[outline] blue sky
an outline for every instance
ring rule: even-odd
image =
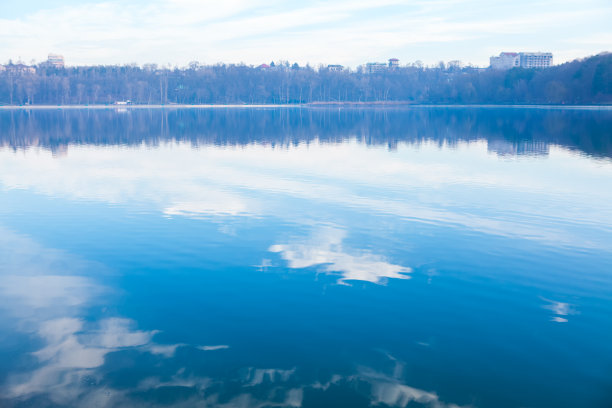
[[[396,56],[402,64],[419,60],[427,64],[455,60],[482,66],[488,65],[488,57],[503,51],[552,51],[556,63],[612,50],[612,3],[608,0],[567,1],[563,0],[504,1],[484,0],[368,0],[309,1],[267,0],[145,0],[127,1],[103,0],[0,1],[0,62],[20,59],[25,62],[45,60],[49,52],[62,53],[68,65],[131,63],[156,63],[182,66],[193,60],[208,64],[219,62],[257,64],[274,60],[287,60],[301,64],[338,63],[354,67],[369,61],[383,61]]]

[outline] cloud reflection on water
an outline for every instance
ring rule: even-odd
[[[60,250],[44,247],[26,236],[18,234],[0,226],[0,295],[0,308],[7,310],[11,316],[20,318],[28,322],[39,322],[43,319],[61,316],[75,316],[89,303],[103,295],[108,294],[109,288],[93,280],[90,275],[107,273],[106,268],[101,264],[85,260]]]
[[[568,316],[576,313],[574,306],[568,303],[552,300],[544,298],[540,298],[546,302],[542,307],[553,312],[553,316],[551,317],[551,321],[559,323],[563,323],[568,322]]]
[[[89,400],[83,395],[92,392],[82,385],[85,378],[98,383],[102,375],[96,371],[105,364],[105,358],[111,353],[127,349],[171,358],[180,345],[160,345],[152,341],[157,330],[144,331],[135,329],[136,323],[130,319],[115,317],[102,318],[91,323],[82,317],[91,306],[103,304],[100,296],[112,294],[112,289],[98,282],[93,276],[98,276],[105,270],[102,265],[77,258],[63,251],[46,248],[27,237],[0,227],[0,283],[0,310],[7,314],[2,324],[10,326],[9,330],[22,332],[35,339],[32,344],[41,343],[42,347],[30,353],[36,361],[30,369],[13,372],[6,383],[1,386],[0,406],[3,398],[25,399],[43,395],[55,404],[73,406],[75,402]],[[202,350],[211,351],[229,347],[224,346],[202,346]],[[91,406],[84,403],[79,406]]]
[[[138,407],[164,406],[183,407],[301,407],[309,397],[309,405],[317,403],[309,392],[337,387],[362,393],[360,384],[367,384],[367,398],[374,402],[400,407],[410,404],[431,408],[451,408],[457,405],[442,403],[436,394],[403,384],[398,376],[390,377],[373,369],[360,369],[358,373],[333,375],[327,384],[316,379],[305,380],[298,367],[288,369],[252,367],[240,369],[228,377],[194,375],[192,366],[176,359],[177,349],[182,348],[192,356],[188,361],[197,362],[197,352],[217,352],[230,349],[229,345],[158,344],[153,340],[158,330],[139,330],[134,320],[118,317],[105,317],[92,321],[85,318],[86,309],[100,302],[96,295],[113,293],[110,288],[104,288],[94,277],[93,271],[103,266],[75,258],[64,252],[43,247],[25,236],[0,228],[0,237],[6,245],[0,247],[1,270],[10,274],[0,273],[0,289],[3,295],[0,306],[13,320],[13,327],[37,339],[33,344],[40,344],[30,353],[34,361],[12,373],[1,387],[0,404],[32,403],[38,406],[111,407],[123,406]],[[371,254],[351,256],[342,252],[343,231],[327,228],[317,239],[325,237],[323,248],[297,250],[301,257],[295,261],[300,265],[332,260],[329,266],[344,273],[343,279],[370,279],[377,282],[381,277],[403,277],[408,268],[392,265]],[[119,387],[108,381],[108,359],[111,354],[127,352],[151,356],[150,363],[137,373],[133,372],[128,376],[141,375],[134,387]],[[154,375],[165,365],[182,367],[170,376],[158,377]],[[156,399],[160,392],[172,397],[172,401],[162,404]],[[122,358],[129,368],[135,355],[125,354]],[[10,257],[11,250],[19,252],[19,257]],[[382,275],[367,268],[379,269],[383,266]],[[27,271],[27,276],[14,275],[19,271]],[[308,260],[306,254],[313,254],[313,258]],[[58,265],[63,274],[58,276]],[[45,295],[44,286],[50,288]]]
[[[385,278],[406,279],[411,278],[405,274],[411,273],[411,268],[389,263],[382,257],[368,252],[364,252],[353,254],[347,252],[343,247],[342,243],[346,235],[345,231],[332,228],[326,228],[321,230],[308,240],[302,243],[278,244],[270,246],[269,251],[279,253],[282,258],[288,262],[289,267],[295,269],[319,266],[328,273],[339,273],[341,277],[338,282],[357,280],[375,283],[381,283]]]
[[[31,354],[38,358],[40,367],[26,374],[25,379],[21,381],[19,375],[14,380],[14,384],[8,388],[8,394],[14,397],[25,396],[36,394],[48,394],[56,403],[68,405],[77,398],[80,391],[78,385],[85,376],[95,376],[95,369],[103,365],[107,354],[124,348],[144,346],[150,343],[155,331],[139,331],[129,328],[135,324],[131,320],[114,318],[101,320],[88,329],[84,321],[76,318],[60,318],[42,322],[37,334],[45,343],[45,347]]]
[[[129,204],[165,215],[197,218],[235,216],[271,216],[293,224],[310,222],[301,215],[311,206],[324,205],[337,212],[339,225],[348,223],[347,214],[354,213],[398,217],[402,220],[455,227],[493,235],[539,241],[550,245],[586,248],[607,248],[606,227],[611,227],[612,215],[604,204],[609,193],[601,190],[594,182],[612,177],[612,166],[603,162],[597,164],[558,148],[552,149],[546,161],[534,159],[509,162],[490,156],[485,143],[478,142],[458,144],[451,149],[426,143],[417,147],[401,146],[393,153],[352,142],[334,145],[314,143],[278,149],[256,145],[229,148],[211,145],[194,148],[185,144],[169,143],[155,147],[77,146],[66,157],[55,158],[47,151],[33,148],[18,152],[0,148],[0,183],[9,189],[25,189],[55,197]],[[561,177],[548,163],[560,161],[567,174]],[[578,224],[585,233],[581,236],[567,230]],[[300,210],[288,208],[289,201],[298,205]],[[569,193],[573,206],[565,205]]]
[[[47,150],[26,148],[17,152],[0,147],[0,182],[9,198],[21,199],[17,189],[29,190],[27,197],[37,205],[35,193],[51,197],[40,202],[77,204],[69,208],[88,208],[81,201],[123,204],[130,216],[140,211],[156,215],[212,220],[224,234],[239,236],[247,217],[266,217],[262,223],[297,231],[332,222],[335,227],[318,230],[311,238],[282,239],[277,236],[263,236],[258,251],[270,248],[292,268],[314,268],[338,276],[341,283],[355,280],[382,283],[387,279],[408,279],[409,268],[388,262],[378,242],[368,243],[367,251],[351,245],[354,229],[374,237],[385,234],[392,221],[408,228],[413,221],[442,227],[434,233],[464,230],[549,244],[556,255],[567,247],[609,249],[611,191],[599,188],[612,176],[609,160],[592,160],[551,145],[545,159],[530,157],[497,157],[485,141],[449,145],[425,142],[415,147],[400,142],[394,151],[351,141],[326,145],[315,140],[310,144],[288,145],[281,148],[251,144],[234,147],[165,143],[155,146],[72,145],[66,156],[53,158]],[[156,395],[172,395],[177,406],[298,406],[306,403],[312,389],[361,389],[370,401],[397,406],[451,407],[427,385],[416,385],[400,375],[389,375],[373,368],[332,374],[330,378],[304,378],[300,368],[256,366],[224,371],[225,378],[204,368],[195,373],[203,352],[221,356],[240,352],[234,343],[205,345],[155,343],[156,328],[139,329],[136,321],[113,315],[97,317],[87,309],[103,305],[97,299],[114,291],[96,278],[103,266],[37,244],[20,235],[0,232],[0,265],[11,273],[0,275],[0,307],[12,317],[1,321],[33,339],[32,365],[10,378],[11,393],[27,403],[43,399],[75,406],[152,406]],[[555,322],[566,322],[574,309],[571,304],[543,299]],[[111,369],[138,382],[132,387],[110,383],[107,373]],[[139,374],[111,366],[112,359],[143,365]],[[263,271],[273,265],[266,258],[259,266]],[[74,214],[83,222],[91,214]],[[462,254],[449,252],[449,259]],[[411,240],[403,237],[398,246]]]

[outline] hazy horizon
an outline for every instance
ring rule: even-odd
[[[0,4],[0,61],[43,62],[51,52],[64,55],[67,65],[147,64],[183,66],[194,60],[203,64],[228,63],[255,65],[283,60],[302,65],[341,64],[353,68],[367,62],[399,58],[402,65],[419,60],[428,65],[456,60],[477,66],[488,66],[489,57],[504,51],[552,51],[555,64],[602,53],[612,42],[612,31],[608,23],[612,17],[612,7],[604,1],[594,0],[578,3],[567,1],[517,1],[511,4],[470,0],[409,1],[385,0],[374,3],[363,1],[314,2],[265,0],[254,1],[232,0],[222,4],[192,0],[114,1],[84,0],[60,0],[51,5],[41,0],[27,0],[14,4]]]
[[[197,62],[202,66],[213,66],[218,64],[235,65],[242,65],[256,67],[262,64],[268,64],[272,63],[277,64],[285,62],[292,64],[298,61],[288,60],[283,57],[269,61],[262,61],[258,63],[247,63],[243,61],[235,62],[222,61],[210,62],[204,62],[192,59],[187,63],[182,64],[160,63],[148,61],[142,62],[107,63],[103,62],[86,64],[72,64],[68,61],[65,65],[67,68],[72,67],[118,66],[130,66],[134,65],[144,69],[148,65],[157,65],[158,69],[188,68],[192,62]],[[10,58],[5,61],[0,61],[0,65],[15,64],[22,63],[27,65],[33,62],[36,64],[47,62],[46,56],[39,59],[33,59],[27,62],[21,58]],[[610,51],[603,50],[598,53],[572,58],[562,61],[556,61],[553,53],[553,66],[560,65],[565,63],[610,53]],[[434,63],[424,63],[422,60],[417,59],[408,61],[400,61],[400,66],[404,66],[413,64],[418,61],[422,62],[424,67],[436,67],[440,62],[449,63],[457,60],[440,60]],[[369,62],[387,63],[389,59],[381,59],[377,60],[369,60],[357,65],[343,67],[355,70]],[[324,67],[331,64],[331,62],[322,61],[315,64],[308,62],[299,66],[304,67],[309,66],[315,69],[320,66]],[[476,68],[485,68],[489,66],[489,62],[477,65],[469,61],[460,61],[463,66],[472,66]],[[59,54],[55,52],[49,52],[49,54]]]

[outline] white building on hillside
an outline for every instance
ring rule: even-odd
[[[498,56],[494,56],[490,57],[490,64],[491,68],[499,70],[505,70],[520,66],[520,58],[519,53],[513,52],[503,52]]]
[[[491,69],[506,70],[517,67],[528,68],[547,68],[552,66],[552,60],[553,58],[552,53],[546,52],[522,52],[518,53],[514,52],[503,52],[498,56],[494,56],[490,57],[490,65]]]
[[[547,68],[552,66],[553,57],[552,53],[546,52],[522,52],[519,54],[520,60],[520,66],[524,68]]]

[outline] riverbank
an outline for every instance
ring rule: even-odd
[[[515,105],[503,104],[416,104],[401,102],[333,102],[316,102],[303,104],[200,104],[196,105],[184,104],[161,105],[157,104],[147,105],[0,105],[0,110],[54,110],[73,109],[114,110],[122,111],[144,109],[259,109],[280,108],[284,109],[307,108],[499,108],[522,109],[565,109],[612,110],[612,105],[553,105],[535,104],[531,105],[519,104]]]

